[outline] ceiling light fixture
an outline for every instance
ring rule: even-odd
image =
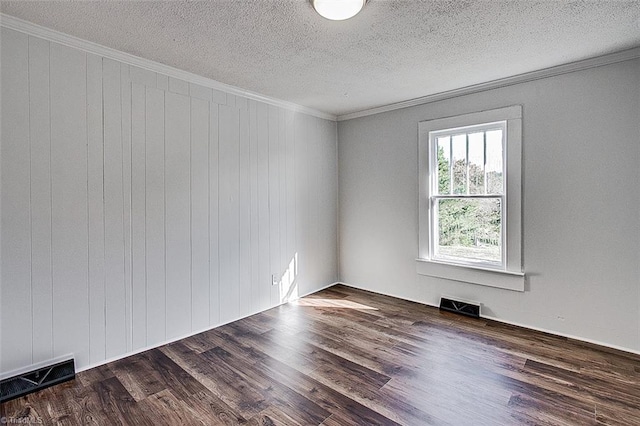
[[[367,0],[310,0],[316,12],[325,18],[332,20],[346,20],[358,14],[364,6]]]

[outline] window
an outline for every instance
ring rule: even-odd
[[[494,110],[421,122],[419,126],[420,168],[420,252],[418,258],[418,272],[422,274],[515,290],[524,290],[521,256],[521,106],[515,106]]]
[[[441,261],[503,269],[504,263],[503,238],[505,234],[503,217],[505,203],[503,147],[506,130],[506,122],[502,121],[474,126],[429,132],[430,168],[429,214],[430,236],[432,259]]]

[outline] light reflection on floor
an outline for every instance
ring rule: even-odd
[[[299,306],[311,307],[334,308],[346,309],[367,310],[379,310],[373,307],[362,304],[352,301],[341,299],[330,299],[308,298],[302,298],[291,303],[295,304]]]

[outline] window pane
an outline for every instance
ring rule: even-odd
[[[488,194],[503,194],[503,163],[502,140],[502,130],[486,131],[486,169],[487,191]]]
[[[447,195],[451,193],[450,184],[450,166],[451,162],[450,153],[450,136],[437,138],[437,153],[438,167],[437,171],[438,193],[441,194]]]
[[[437,213],[438,239],[435,249],[435,257],[444,260],[475,261],[484,262],[501,263],[502,255],[502,246],[501,231],[502,215],[499,197],[488,199],[443,199],[437,200]]]
[[[466,158],[466,134],[459,135],[452,136],[453,175],[453,194],[467,194],[467,175],[466,171],[467,167]]]
[[[484,181],[484,132],[477,133],[472,133],[468,135],[469,137],[468,159],[469,163],[468,172],[469,170],[469,194],[485,194]]]

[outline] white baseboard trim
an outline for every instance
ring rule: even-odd
[[[335,284],[339,284],[356,289],[365,291],[377,294],[395,298],[420,304],[424,305],[438,308],[438,304],[433,304],[423,301],[400,296],[395,294],[384,292],[379,291],[375,291],[365,287],[351,284],[343,282],[339,282]]]
[[[76,372],[81,372],[131,356],[153,349],[161,347],[178,341],[225,325],[277,307],[298,299],[331,287],[339,283],[337,281],[299,296],[295,299],[286,302],[282,302],[273,306],[244,315],[235,319],[199,330],[188,333],[175,338],[170,339],[161,343],[155,344],[106,359],[102,361],[78,368]],[[29,366],[19,370],[30,371],[38,367]],[[47,361],[44,365],[50,364],[52,361]]]
[[[566,338],[577,341],[591,344],[621,351],[636,355],[640,355],[640,351],[595,340],[555,331],[511,321],[490,316],[483,315],[480,317],[487,319],[506,324],[529,329],[557,336]]]
[[[592,339],[577,336],[530,325],[524,324],[495,317],[481,314],[481,318],[528,329],[545,333],[574,340],[621,351],[636,355],[640,355],[640,350],[636,350],[617,345],[607,343]],[[343,282],[339,282],[335,284],[340,284],[357,289],[400,299],[438,308],[438,305],[403,297],[397,295],[376,291],[363,287]]]
[[[330,284],[324,286],[320,288],[309,292],[298,297],[299,298],[305,297],[310,295],[332,287],[339,284],[343,284],[342,283],[337,281]]]
[[[199,330],[153,345],[138,349],[98,362],[77,369],[78,373],[131,356],[175,342],[225,325],[285,304],[291,301],[280,303],[265,309],[253,312],[232,320]],[[640,355],[640,351],[635,350],[594,340],[523,324],[489,316],[482,315],[483,318],[506,324],[525,328],[596,345],[621,351],[637,355]],[[360,286],[354,285],[340,281],[336,281],[298,296],[298,298],[305,297],[337,285],[341,285],[373,293],[396,298],[433,307],[438,308],[438,305],[399,296],[394,294],[376,291]],[[0,375],[0,379],[11,377],[31,371],[35,369],[73,358],[73,354],[68,354],[7,372]]]

